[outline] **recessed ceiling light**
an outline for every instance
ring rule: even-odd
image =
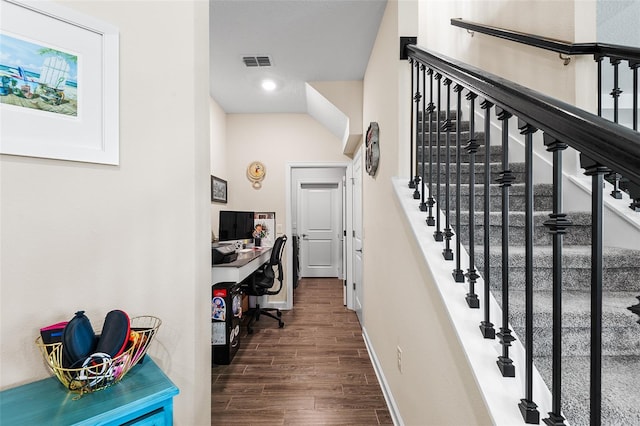
[[[262,88],[267,91],[274,91],[277,87],[276,83],[272,80],[263,80],[261,86],[262,84]]]

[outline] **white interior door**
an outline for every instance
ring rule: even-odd
[[[342,277],[341,243],[342,223],[342,182],[314,182],[312,183],[301,183],[299,195],[300,207],[300,235],[301,277]]]
[[[357,154],[354,156],[353,167],[353,214],[352,218],[353,234],[353,280],[354,308],[361,324],[363,325],[363,265],[362,216],[362,150],[358,150]]]

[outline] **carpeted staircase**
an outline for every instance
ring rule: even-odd
[[[640,389],[640,325],[636,322],[638,318],[626,308],[637,303],[636,296],[640,295],[640,251],[608,247],[604,248],[603,314],[602,423],[608,425],[640,425]],[[574,425],[589,425],[589,396],[591,215],[587,212],[570,212],[565,205],[565,212],[573,224],[563,239],[563,270],[562,409],[568,423]],[[552,209],[552,187],[548,184],[536,184],[534,188],[534,363],[551,389],[552,317],[552,240],[547,228],[543,224]],[[511,163],[510,168],[517,178],[510,188],[509,273],[510,322],[516,338],[524,338],[525,310],[524,163]],[[502,150],[500,146],[491,146],[489,159],[491,163],[492,183],[490,189],[490,268],[489,272],[492,294],[501,304],[501,291],[502,237],[501,188],[495,181],[502,168],[501,160]],[[480,275],[484,275],[484,163],[486,156],[483,133],[476,133],[476,140],[482,146],[476,155],[475,180],[475,263]],[[463,148],[461,155],[461,242],[468,250],[469,236],[469,156]],[[456,166],[455,130],[451,134],[450,222],[454,233],[456,217]],[[444,209],[446,136],[442,131],[440,142],[441,209]],[[469,139],[468,122],[460,122],[462,147]],[[436,150],[434,146],[433,153],[433,197],[436,192]],[[492,320],[497,331],[501,325],[500,320],[493,315]],[[428,189],[428,163],[425,164],[425,178]],[[420,145],[417,150],[418,159],[422,159]],[[425,161],[428,157],[428,139],[426,144]],[[482,294],[482,288],[477,288],[475,293]],[[541,419],[548,417],[547,413],[541,413]]]

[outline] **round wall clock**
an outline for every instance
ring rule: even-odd
[[[264,178],[266,174],[266,169],[263,163],[259,161],[254,161],[249,164],[247,171],[247,175],[248,179],[252,182],[252,186],[256,189],[261,188],[261,183]]]
[[[366,136],[366,170],[369,175],[375,176],[378,167],[380,155],[379,140],[379,127],[377,122],[371,122],[367,131]]]

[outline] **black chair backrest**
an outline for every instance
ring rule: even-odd
[[[287,240],[288,239],[286,235],[282,235],[275,240],[270,259],[269,264],[272,266],[278,265],[281,261],[282,253]]]

